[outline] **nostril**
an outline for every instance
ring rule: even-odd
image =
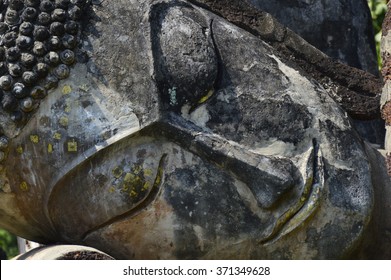
[[[256,184],[249,184],[249,188],[251,189],[257,200],[260,207],[266,209],[274,208],[276,206],[280,204],[281,200],[290,198],[289,191],[294,189],[294,185],[299,186],[299,184],[289,183],[281,185],[276,182],[267,183],[258,181]]]
[[[290,159],[270,156],[258,154],[251,151],[239,144],[225,139],[215,134],[204,131],[199,127],[172,113],[167,115],[165,121],[152,128],[150,133],[161,133],[158,131],[164,131],[164,136],[186,148],[193,153],[215,164],[230,173],[236,178],[248,186],[247,188],[255,198],[259,207],[263,209],[269,209],[278,205],[278,208],[288,208],[298,201],[303,191],[303,178],[299,169]],[[305,165],[312,164],[311,156],[305,160]]]
[[[273,160],[262,158],[263,164],[252,165],[245,162],[238,161],[227,166],[231,172],[235,174],[235,176],[248,186],[249,189],[257,200],[259,207],[265,209],[269,209],[281,204],[281,200],[294,200],[291,193],[296,187],[300,187],[302,184],[298,175],[298,171],[290,161],[283,159],[273,159]],[[256,157],[258,156],[254,155],[252,156]]]

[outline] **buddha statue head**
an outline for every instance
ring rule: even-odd
[[[118,258],[172,259],[201,258],[207,259],[252,258],[337,258],[347,256],[357,247],[368,225],[373,207],[373,184],[367,146],[353,129],[349,117],[319,82],[315,80],[271,45],[220,16],[189,1],[105,1],[95,6],[84,0],[24,1],[1,1],[1,119],[0,226],[28,239],[44,243],[60,242],[93,246]]]

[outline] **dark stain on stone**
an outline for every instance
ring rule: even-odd
[[[175,241],[178,258],[198,258],[204,254],[198,244],[198,239],[194,231],[193,225],[197,225],[201,228],[206,240],[213,243],[218,237],[223,238],[236,237],[240,234],[247,233],[254,236],[259,236],[259,231],[265,227],[257,217],[253,215],[243,203],[232,182],[220,172],[214,171],[215,167],[208,165],[206,169],[195,166],[193,169],[177,169],[172,173],[166,177],[166,198],[172,207],[175,214],[179,218],[178,224],[183,225],[175,231]],[[206,253],[208,250],[208,246],[215,246],[207,242],[203,245]],[[218,190],[223,187],[225,190]]]
[[[98,174],[97,176],[96,174],[95,181],[97,182],[97,186],[105,186],[106,182],[108,182],[108,178],[104,175],[102,174]]]
[[[146,149],[141,149],[137,151],[137,158],[140,159],[144,159],[147,153]]]
[[[39,121],[40,125],[44,126],[45,127],[49,127],[53,124],[52,123],[50,118],[46,116],[42,116]]]
[[[86,108],[94,104],[92,102],[87,100],[83,100],[82,102],[81,100],[81,104],[83,108]]]
[[[312,124],[312,117],[305,106],[293,102],[289,96],[284,96],[282,100],[266,99],[262,101],[257,100],[248,96],[241,96],[238,103],[231,102],[229,103],[223,102],[217,98],[210,101],[210,106],[214,110],[209,110],[210,114],[210,120],[206,125],[231,140],[247,143],[263,141],[274,138],[281,141],[296,144],[303,140],[305,132]]]
[[[350,230],[350,234],[341,234],[341,232],[346,232],[348,229],[344,229],[337,225],[328,223],[322,229],[310,228],[307,229],[307,236],[305,242],[309,244],[310,247],[315,248],[328,248],[323,252],[318,252],[320,259],[335,259],[348,258],[350,253],[355,249],[354,246],[357,244],[352,244],[352,240],[356,239],[357,230],[362,224],[358,223],[354,224]],[[351,244],[352,247],[346,247],[346,244]],[[345,248],[344,252],[341,252],[341,248]]]
[[[322,133],[325,133],[328,139],[331,139],[329,143],[332,151],[338,159],[343,161],[348,162],[353,158],[357,158],[357,152],[363,150],[363,144],[359,137],[352,137],[352,133],[355,131],[351,129],[346,130],[342,130],[331,121],[329,120],[324,121],[326,122],[320,121],[320,128]],[[361,155],[364,157],[364,154]]]

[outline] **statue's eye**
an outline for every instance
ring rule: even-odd
[[[217,78],[218,66],[218,60],[211,36],[210,23],[190,6],[178,6],[172,7],[163,4],[154,6],[151,16],[152,48],[154,56],[155,66],[155,76],[161,94],[162,100],[166,108],[172,111],[181,111],[183,106],[187,105],[190,108],[194,108],[208,100],[212,96],[215,82]]]

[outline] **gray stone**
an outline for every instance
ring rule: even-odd
[[[338,0],[330,1],[308,0],[278,0],[274,1],[262,0],[246,0],[255,7],[269,13],[274,16],[277,20],[291,29],[317,48],[329,56],[349,65],[369,72],[375,75],[379,75],[375,45],[370,12],[368,7],[367,0]],[[385,136],[384,122],[379,118],[376,120],[354,120],[355,127],[362,137],[366,140],[383,148]]]
[[[377,75],[379,74],[370,12],[368,6],[367,0],[335,0],[331,1],[313,0],[276,0],[272,1],[264,0],[245,0],[256,7],[265,11],[276,17],[279,21],[297,33],[310,43],[331,57],[335,58],[351,66],[362,69]]]
[[[335,63],[296,35],[274,21],[270,15],[259,13],[259,21],[247,22],[244,18],[232,17],[214,5],[206,5],[208,1],[159,1],[117,0],[87,7],[76,64],[70,68],[70,77],[60,81],[37,105],[24,125],[5,128],[4,155],[0,175],[0,225],[25,238],[43,243],[62,242],[91,246],[120,259],[249,259],[272,258],[311,259],[354,257],[370,224],[374,207],[374,189],[386,184],[381,180],[375,184],[371,172],[379,164],[368,155],[373,152],[357,134],[346,111],[357,116],[375,116],[379,110],[374,108],[378,96],[376,78],[362,71]],[[1,113],[0,119],[7,124],[8,113]],[[290,56],[293,52],[304,54],[296,60]]]
[[[310,75],[319,82],[353,118],[356,129],[364,139],[380,147],[384,147],[384,121],[380,118],[379,107],[380,88],[382,83],[380,79],[372,79],[368,73],[364,74],[356,71],[352,68],[346,68],[341,64],[330,58],[311,46],[300,37],[261,9],[255,9],[244,1],[208,0],[190,0],[190,1],[223,16],[227,20],[245,29],[254,35],[258,36],[285,54],[289,60],[293,60]],[[303,17],[305,10],[311,6],[301,5],[292,11],[292,2],[284,2],[277,11],[270,11],[275,15],[281,13],[285,15],[283,21],[296,17],[301,18],[307,24],[291,27],[299,33],[302,26],[318,25],[322,23],[323,18],[315,18]],[[373,36],[367,35],[369,46],[374,44]],[[340,46],[338,53],[345,53],[345,46]],[[315,37],[319,34],[319,30],[311,29]],[[268,1],[264,5],[277,5],[275,1],[273,2]],[[362,6],[364,15],[368,10],[367,6]],[[370,22],[365,23],[366,28],[370,28]],[[373,73],[378,76],[377,69]],[[373,52],[373,56],[375,66],[375,57]],[[354,53],[355,46],[351,51]],[[356,93],[352,94],[351,89]],[[336,25],[335,30],[339,29]]]

